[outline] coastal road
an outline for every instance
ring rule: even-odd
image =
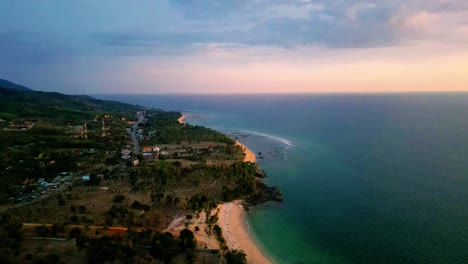
[[[137,155],[139,154],[139,142],[137,138],[136,137],[136,132],[138,128],[138,125],[143,122],[144,118],[144,115],[140,114],[138,114],[137,117],[138,121],[134,123],[132,133],[131,131],[131,136],[135,146],[134,154]]]

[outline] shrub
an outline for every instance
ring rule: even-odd
[[[116,203],[122,203],[122,202],[125,198],[125,196],[120,194],[119,195],[115,195],[113,198],[113,202]]]

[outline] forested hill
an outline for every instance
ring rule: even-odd
[[[135,112],[141,109],[141,107],[114,101],[100,100],[84,95],[69,95],[53,92],[41,92],[29,90],[20,90],[5,88],[0,88],[0,117],[5,119],[26,117],[51,118],[58,116],[72,118],[77,118],[90,117],[96,114],[104,112],[126,112],[131,111]]]
[[[1,79],[0,80],[0,87],[2,88],[6,88],[18,90],[30,91],[34,91],[33,90],[24,86],[17,84],[14,83],[7,80]]]

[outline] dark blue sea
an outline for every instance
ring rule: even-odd
[[[255,152],[262,152],[263,159],[258,159],[258,163],[268,173],[267,183],[278,186],[282,189],[285,200],[282,204],[268,204],[257,207],[247,217],[250,230],[263,250],[277,263],[468,263],[468,93],[426,94],[249,95],[100,95],[95,97],[115,100],[152,107],[181,111],[188,116],[187,122],[204,125],[238,137],[240,141]]]

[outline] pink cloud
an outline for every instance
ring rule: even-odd
[[[437,24],[439,21],[439,15],[425,11],[421,11],[414,13],[408,13],[404,11],[394,16],[391,20],[391,24],[399,28],[404,32],[412,34],[423,34],[423,35],[427,34],[432,33],[437,26]]]

